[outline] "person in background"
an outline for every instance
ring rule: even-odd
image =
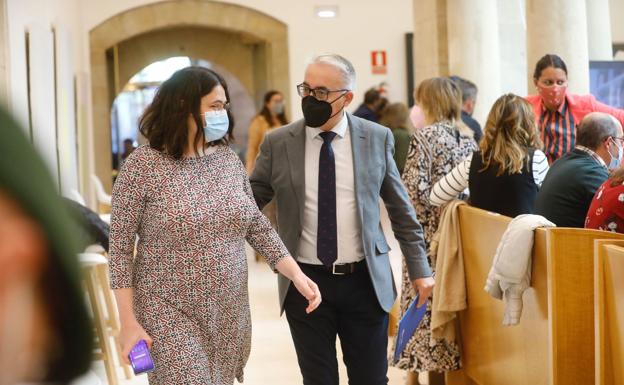
[[[542,146],[534,119],[531,105],[524,99],[513,94],[507,94],[500,97],[494,104],[489,114],[485,127],[485,135],[480,144],[480,149],[459,164],[448,174],[436,183],[430,193],[430,201],[435,206],[440,206],[456,198],[468,187],[470,192],[470,204],[479,208],[512,217],[533,212],[536,195],[548,169],[548,163],[544,154],[541,150]]]
[[[264,102],[260,112],[251,122],[248,133],[248,143],[246,157],[246,168],[249,176],[255,165],[256,158],[259,152],[260,146],[266,134],[273,129],[288,124],[288,120],[285,112],[284,97],[279,91],[271,90],[264,95]]]
[[[447,78],[438,77],[425,80],[419,85],[415,93],[415,100],[424,113],[427,126],[416,131],[412,137],[402,179],[416,212],[418,219],[423,226],[426,249],[428,250],[433,235],[437,229],[440,217],[440,210],[429,203],[429,195],[434,184],[448,173],[451,169],[464,160],[478,148],[472,136],[472,132],[461,120],[461,91],[455,83]],[[415,336],[405,348],[396,366],[401,369],[409,371],[408,382],[418,384],[417,372],[442,372],[456,370],[460,367],[460,351],[457,343],[450,343],[442,339],[432,340],[430,327],[431,315],[431,299],[427,304],[427,311],[416,332]],[[405,312],[416,296],[408,277],[405,265],[403,265],[403,274],[401,300],[401,315]],[[431,255],[428,260],[431,266]]]
[[[402,103],[393,103],[387,106],[379,122],[382,125],[391,129],[394,137],[395,143],[394,159],[400,174],[402,175],[409,147],[411,136],[411,130],[408,116],[409,112],[407,106]]]
[[[585,221],[585,228],[621,233],[624,233],[624,168],[619,168],[613,172],[610,178],[599,187],[590,205]]]
[[[377,123],[379,118],[378,113],[378,108],[381,101],[381,96],[378,90],[372,88],[365,92],[364,98],[364,102],[353,112],[353,115],[373,122]]]
[[[567,92],[568,80],[567,68],[563,60],[555,54],[546,54],[536,64],[533,76],[533,81],[539,95],[527,96],[526,98],[533,108],[546,155],[551,164],[562,156],[575,148],[577,136],[576,127],[586,115],[592,112],[603,112],[612,115],[624,126],[624,110],[611,107],[597,101],[593,95],[574,95]]]
[[[623,139],[622,125],[610,114],[594,112],[585,116],[577,128],[577,141],[574,149],[552,164],[537,196],[535,207],[535,214],[542,215],[560,227],[573,227],[580,228],[584,226],[589,207],[597,190],[608,178],[608,171],[618,168],[622,161],[623,149]]]
[[[121,157],[123,163],[128,157],[135,149],[134,145],[134,141],[132,139],[128,138],[123,141],[124,146],[124,150]]]
[[[426,126],[424,113],[423,113],[421,108],[416,104],[414,104],[410,110],[410,121],[415,131]]]
[[[80,229],[57,194],[58,185],[52,180],[47,167],[24,135],[22,130],[8,114],[0,109],[0,125],[2,132],[0,143],[0,384],[33,383],[66,384],[85,373],[89,369],[92,358],[92,326],[86,306],[85,297],[80,278],[80,271],[77,255],[86,245],[80,243]]]
[[[79,203],[67,198],[63,198],[64,202],[69,208],[74,217],[83,229],[83,243],[88,245],[97,244],[101,246],[107,253],[109,250],[109,238],[110,226],[105,221],[101,219],[100,215],[96,213],[87,207]]]
[[[389,103],[389,100],[385,97],[381,96],[376,109],[378,120],[378,121],[381,120]]]
[[[461,119],[473,132],[475,141],[479,143],[482,136],[482,130],[480,124],[472,117],[475,107],[478,89],[474,83],[466,79],[456,76],[451,76],[451,79],[460,87],[462,94],[462,106]]]
[[[246,171],[240,159],[229,146],[234,125],[229,110],[228,86],[220,75],[209,69],[194,66],[178,70],[160,86],[151,104],[140,119],[140,130],[150,143],[135,150],[125,162],[113,187],[110,241],[110,262],[111,286],[116,296],[121,325],[120,338],[123,359],[128,364],[127,355],[139,340],[146,340],[152,353],[156,369],[148,375],[150,385],[191,384],[233,384],[235,379],[242,383],[243,370],[250,352],[251,333],[245,241],[262,252],[271,268],[291,279],[306,305],[302,311],[309,313],[319,305],[321,298],[317,286],[302,272],[254,201]]]

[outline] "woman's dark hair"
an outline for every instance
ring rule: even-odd
[[[535,80],[539,79],[541,75],[543,70],[550,67],[558,68],[563,70],[567,77],[568,73],[567,68],[565,63],[558,55],[554,54],[547,54],[537,61],[533,76]]]
[[[271,112],[267,106],[267,105],[271,100],[273,96],[278,95],[282,93],[276,90],[272,90],[265,93],[264,98],[264,102],[261,110],[259,115],[262,115],[271,128],[273,125],[273,121]],[[282,113],[277,115],[279,121],[283,126],[289,123],[284,110],[283,109]]]
[[[188,142],[188,131],[187,120],[189,115],[193,116],[198,129],[193,141],[195,149],[199,143],[204,140],[204,120],[200,112],[201,98],[213,91],[216,86],[220,85],[225,89],[226,101],[230,100],[228,88],[223,78],[215,72],[204,67],[192,66],[177,71],[160,86],[152,102],[141,116],[139,125],[140,131],[149,141],[150,147],[168,154],[176,159],[182,158]],[[227,135],[221,140],[210,142],[209,145],[227,144],[233,140],[233,133],[234,121],[231,113],[228,109],[229,126]]]

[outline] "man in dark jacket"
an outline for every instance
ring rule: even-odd
[[[593,112],[584,117],[577,129],[577,141],[574,149],[553,163],[547,174],[536,199],[535,213],[545,217],[560,227],[571,227],[582,228],[591,202],[596,191],[608,178],[610,169],[618,168],[622,161],[623,132],[621,124],[613,117],[605,113]]]
[[[364,96],[364,102],[354,111],[353,115],[376,123],[378,122],[379,117],[377,112],[379,108],[379,104],[381,100],[381,96],[379,92],[375,89],[369,89]]]
[[[475,140],[478,144],[482,136],[482,130],[480,124],[472,116],[475,107],[477,94],[478,90],[476,85],[470,81],[457,76],[452,76],[451,79],[460,87],[462,94],[462,110],[461,115],[462,121],[473,131]]]

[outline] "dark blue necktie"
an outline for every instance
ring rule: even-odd
[[[318,197],[318,217],[317,240],[317,255],[321,262],[326,266],[331,267],[337,258],[337,231],[336,208],[336,182],[335,159],[331,143],[337,133],[331,132],[320,132],[323,143],[320,151],[319,166]]]

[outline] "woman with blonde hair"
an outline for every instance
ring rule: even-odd
[[[431,203],[437,207],[457,198],[468,186],[470,193],[470,202],[473,206],[512,217],[533,212],[534,202],[539,188],[548,170],[548,164],[545,154],[541,151],[542,145],[534,118],[532,107],[527,101],[516,95],[510,93],[502,96],[495,102],[489,114],[485,128],[485,135],[480,144],[480,150],[475,153],[457,166],[448,174],[434,185],[430,195]]]
[[[451,79],[438,77],[425,80],[418,87],[415,94],[416,102],[424,113],[427,126],[415,131],[412,138],[402,178],[416,211],[418,219],[423,227],[426,249],[428,249],[433,235],[437,229],[439,221],[439,209],[429,203],[429,196],[433,185],[453,168],[476,150],[477,146],[472,136],[472,131],[461,122],[461,90]],[[417,383],[416,373],[421,371],[438,372],[457,370],[460,366],[460,351],[458,345],[441,339],[432,339],[430,330],[431,298],[427,305],[427,313],[420,324],[415,336],[406,347],[395,367],[410,371],[410,383]],[[415,293],[409,280],[405,264],[403,268],[401,303],[401,315],[414,299]]]

